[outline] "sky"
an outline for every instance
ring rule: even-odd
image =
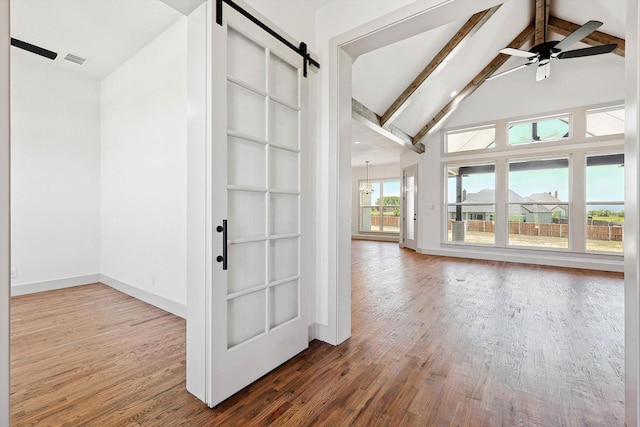
[[[511,172],[509,174],[509,188],[524,197],[528,196],[533,193],[551,192],[553,194],[558,190],[558,199],[569,202],[569,168],[564,168]],[[586,192],[587,202],[606,201],[624,201],[624,168],[617,165],[606,165],[604,166],[591,166],[587,168],[586,180],[587,184]],[[469,193],[475,193],[485,189],[495,189],[494,173],[476,174],[463,177],[463,188]],[[448,199],[449,203],[455,203],[456,197],[455,178],[449,178]]]

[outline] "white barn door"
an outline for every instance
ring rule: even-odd
[[[306,161],[304,120],[306,92],[302,57],[224,3],[222,26],[212,22],[212,151],[211,210],[212,232],[211,299],[208,304],[210,327],[207,385],[209,406],[216,405],[308,347],[307,290],[304,259],[307,243],[302,220],[307,217],[306,186],[302,168]]]

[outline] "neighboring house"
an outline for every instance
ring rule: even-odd
[[[476,193],[471,193],[463,192],[463,203],[473,203],[473,205],[462,205],[462,220],[481,220],[490,221],[494,219],[495,215],[495,190],[484,189]],[[450,219],[456,219],[456,207],[451,204],[448,208]]]
[[[555,196],[550,193],[534,193],[527,197],[523,197],[512,190],[509,190],[509,215],[510,221],[516,221],[542,223],[552,223],[554,218],[565,218],[567,215],[567,205],[557,198],[557,191]],[[462,220],[477,220],[492,221],[495,217],[495,190],[488,189],[484,189],[476,193],[471,193],[463,192]],[[456,208],[453,204],[448,206],[448,216],[451,220],[456,218]]]
[[[529,198],[523,198],[523,204],[518,205],[522,218],[522,222],[549,224],[553,222],[552,212],[545,206],[537,203]],[[509,221],[516,221],[518,219],[511,216]]]
[[[533,193],[527,197],[538,203],[541,203],[545,209],[552,212],[552,218],[566,218],[568,214],[568,204],[564,202],[557,198],[559,192],[555,191],[553,195],[551,192],[545,193]]]

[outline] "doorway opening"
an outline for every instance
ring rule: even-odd
[[[338,169],[339,175],[335,183],[343,182],[342,178],[349,176],[349,172],[342,161],[348,154],[346,145],[352,143],[348,137],[345,118],[351,114],[351,73],[343,71],[347,68],[350,72],[354,59],[361,54],[370,50],[372,44],[381,40],[393,40],[390,29],[401,20],[403,26],[416,15],[403,15],[404,21],[399,14],[385,21],[381,19],[375,27],[380,33],[373,31],[374,26],[370,25],[360,32],[354,31],[332,40],[332,58],[338,65],[338,70],[331,79],[337,94],[330,104],[337,113],[331,117],[331,124],[337,129],[331,143],[336,145],[337,158],[340,160]],[[627,273],[625,299],[627,316],[626,350],[627,358],[627,381],[633,382],[633,393],[627,393],[627,420],[635,420],[637,411],[637,377],[638,355],[635,349],[637,345],[638,315],[638,306],[634,296],[638,294],[637,256],[636,249],[627,245],[625,254],[627,258]],[[638,83],[632,83],[630,76],[637,76],[637,66],[633,62],[637,60],[635,53],[629,52],[626,59],[627,79],[633,100],[627,100],[627,110],[634,115],[632,125],[627,127],[627,149],[633,146],[638,127],[636,90]],[[346,293],[345,289],[350,282],[347,268],[338,260],[336,264],[336,294],[340,296]],[[345,231],[348,217],[344,217],[337,210],[339,236],[335,242],[339,253],[346,251],[346,243],[340,236]],[[637,23],[635,18],[627,32],[627,42],[633,39],[632,44],[637,42]],[[637,171],[627,174],[627,185],[632,185],[634,197],[637,190]],[[337,206],[344,205],[346,200],[344,191],[340,188]],[[338,310],[345,311],[347,298],[342,299],[338,298]],[[630,6],[626,8],[634,13],[634,18],[638,14],[637,6],[627,2]],[[636,203],[627,203],[627,210],[635,210],[631,215],[635,215]],[[630,230],[635,233],[635,226],[632,225]],[[501,2],[493,2],[492,6]],[[368,39],[367,35],[375,35]]]

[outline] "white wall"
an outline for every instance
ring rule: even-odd
[[[54,281],[85,283],[97,280],[99,265],[99,173],[100,111],[98,82],[44,63],[49,60],[13,48],[11,72],[12,146],[12,268],[17,269],[18,276],[12,282],[14,295],[25,291],[42,290],[38,286]]]
[[[527,68],[484,83],[468,98],[462,103],[460,107],[446,122],[445,127],[456,127],[508,118],[533,115],[566,109],[578,106],[615,102],[625,98],[624,75],[625,58],[610,53],[604,58],[596,56],[552,62],[552,72],[548,79],[536,83],[534,75],[535,70]]]
[[[640,195],[640,156],[639,145],[640,111],[639,107],[640,89],[638,74],[640,69],[639,36],[640,8],[636,0],[627,0],[626,50],[626,77],[625,158],[625,208],[626,218],[624,250],[625,254],[625,268],[624,272],[625,284],[625,314],[625,416],[626,426],[638,426],[640,422],[640,409],[639,405],[640,389],[640,317],[639,309],[640,287],[640,272],[639,251],[640,233],[638,212]]]
[[[10,77],[10,59],[9,2],[0,2],[0,425],[9,425],[10,415],[10,279],[9,273],[10,261],[10,125]]]
[[[440,163],[440,145],[434,141],[429,141],[425,146],[425,153],[419,156],[418,163],[419,167],[418,186],[418,227],[417,232],[418,236],[417,243],[418,250],[428,248],[439,248],[441,237],[439,224],[441,223],[442,214],[441,201],[443,192],[442,187],[443,180]]]
[[[184,317],[186,300],[186,199],[187,99],[187,17],[180,20],[101,82],[101,160],[100,239],[102,280],[106,283]]]
[[[356,167],[352,167],[352,210],[351,233],[352,236],[358,236],[362,234],[359,231],[359,180],[366,180],[366,166],[358,166]],[[401,178],[402,172],[399,163],[388,163],[390,164],[370,165],[369,170],[369,179]],[[398,241],[398,237],[396,236],[391,238],[392,241]],[[376,237],[374,236],[368,235],[371,237]]]

